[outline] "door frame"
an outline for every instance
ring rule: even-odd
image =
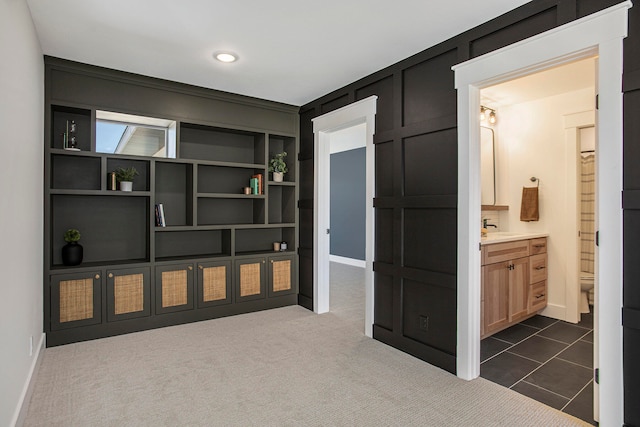
[[[597,190],[599,219],[596,226],[600,233],[597,282],[609,284],[608,292],[595,293],[600,315],[594,319],[600,331],[600,341],[596,349],[600,364],[600,421],[602,425],[623,425],[622,326],[621,316],[622,300],[622,177],[623,101],[622,86],[623,40],[627,34],[628,10],[632,5],[629,0],[604,10],[452,67],[455,72],[455,86],[458,91],[458,254],[457,281],[457,376],[467,380],[478,378],[480,371],[480,184],[479,114],[480,89],[573,61],[598,55],[597,83],[599,90],[599,109],[597,124],[598,140],[606,144],[606,149],[599,149]]]
[[[319,314],[328,312],[330,308],[330,271],[329,262],[330,240],[328,232],[330,228],[330,143],[331,133],[362,123],[366,123],[366,168],[365,177],[366,181],[365,232],[365,317],[364,334],[369,337],[373,337],[374,305],[373,264],[375,233],[375,214],[373,206],[373,200],[375,193],[375,151],[373,143],[373,136],[375,132],[375,116],[378,97],[374,95],[312,119],[314,136],[314,213],[313,300],[314,312]]]

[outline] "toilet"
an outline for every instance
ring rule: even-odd
[[[581,296],[581,313],[589,313],[590,311],[589,305],[593,303],[594,273],[585,272],[580,272]]]

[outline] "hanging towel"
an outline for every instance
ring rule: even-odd
[[[526,222],[539,220],[538,187],[523,187],[522,200],[521,209],[520,220]]]

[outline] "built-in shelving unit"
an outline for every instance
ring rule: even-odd
[[[193,120],[176,120],[177,145],[175,158],[96,153],[96,107],[48,99],[45,126],[45,329],[49,346],[297,303],[297,159],[298,145],[296,133],[273,134],[265,131]],[[72,228],[80,230],[84,256],[79,266],[64,266],[61,255],[64,231]],[[110,189],[108,174],[119,167],[135,167],[138,172],[131,193]],[[287,150],[288,171],[283,182],[272,182],[267,168],[271,154]],[[77,125],[77,152],[64,149],[64,135],[71,120]],[[262,194],[244,194],[251,177],[262,174]],[[156,224],[155,207],[158,203],[163,205],[165,226]],[[287,250],[274,252],[273,242],[287,242]]]

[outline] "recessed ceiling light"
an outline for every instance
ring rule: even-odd
[[[214,54],[214,57],[218,60],[225,63],[229,63],[234,62],[238,59],[236,55],[232,53],[228,52],[218,52]]]

